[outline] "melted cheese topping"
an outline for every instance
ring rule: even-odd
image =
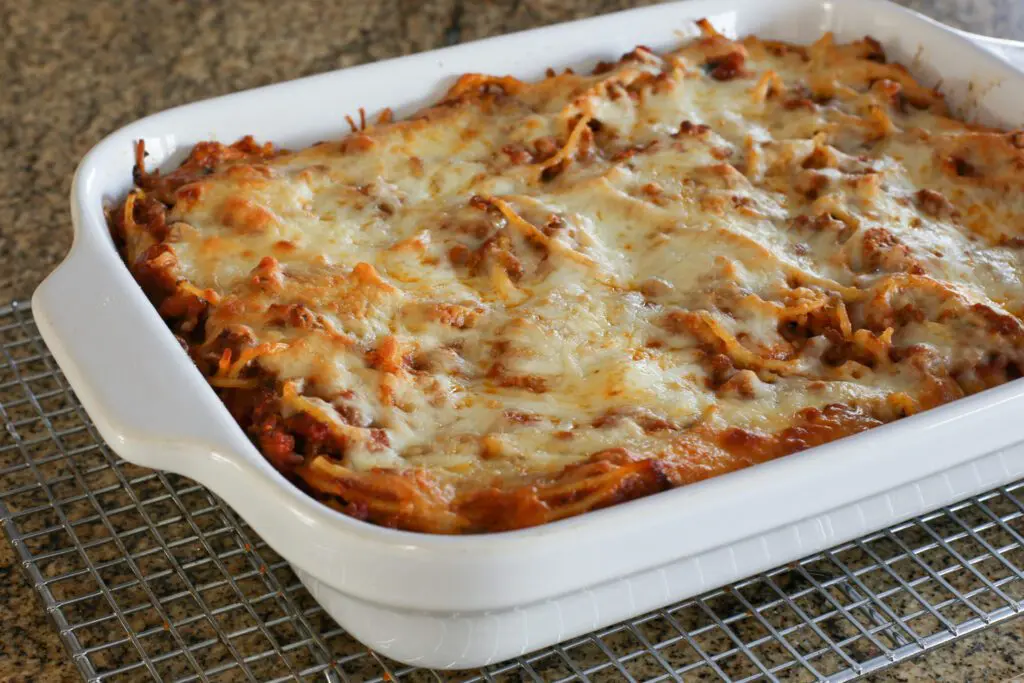
[[[1022,350],[1022,156],[1020,136],[975,128],[947,117],[939,94],[920,87],[900,66],[888,65],[874,40],[835,46],[828,35],[809,49],[750,39],[729,42],[705,25],[706,37],[662,57],[641,48],[590,76],[566,72],[535,84],[468,75],[442,103],[405,122],[385,122],[296,153],[221,154],[166,192],[160,232],[146,227],[131,197],[121,223],[130,262],[157,267],[204,308],[181,330],[182,313],[165,302],[162,310],[188,339],[198,362],[217,363],[210,382],[228,392],[271,381],[282,419],[305,413],[329,428],[342,444],[329,458],[338,473],[424,473],[446,505],[479,490],[527,485],[616,448],[645,460],[674,459],[695,436],[717,443],[789,434],[802,416],[840,404],[881,423],[1019,376]],[[299,462],[316,454],[293,444]]]

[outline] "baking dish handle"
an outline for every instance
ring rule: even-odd
[[[212,392],[121,263],[111,257],[113,249],[105,232],[79,229],[70,253],[62,264],[44,280],[33,295],[32,308],[40,333],[100,434],[121,456],[138,464],[186,473],[188,462],[168,463],[169,451],[223,451],[239,447],[235,441],[237,428],[219,403],[211,402]],[[154,358],[165,359],[160,363],[153,363]]]

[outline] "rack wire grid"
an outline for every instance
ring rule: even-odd
[[[38,334],[28,304],[0,307],[0,413],[5,429],[0,439],[0,518],[25,570],[82,676],[89,681],[159,680],[504,681],[726,680],[849,681],[1018,614],[1024,606],[1024,481],[1000,488],[723,588],[544,650],[474,672],[433,672],[401,665],[366,649],[337,626],[302,586],[290,568],[223,501],[187,478],[145,469],[118,459],[101,440]]]

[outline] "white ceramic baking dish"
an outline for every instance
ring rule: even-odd
[[[1003,59],[941,25],[882,0],[695,0],[624,12],[321,75],[177,108],[126,126],[96,146],[78,168],[71,195],[75,240],[68,258],[35,292],[33,308],[41,333],[100,432],[118,454],[133,462],[190,476],[223,497],[295,570],[328,612],[359,640],[397,660],[440,668],[464,668],[502,660],[635,615],[799,557],[1024,475],[1024,383],[1019,381],[839,442],[698,484],[533,529],[468,537],[441,537],[377,528],[322,507],[286,482],[252,446],[143,295],[115,251],[104,220],[103,204],[121,197],[131,186],[132,141],[144,138],[153,164],[171,165],[199,140],[232,141],[245,133],[293,147],[344,134],[343,115],[362,105],[371,113],[388,105],[405,114],[438,96],[459,73],[477,71],[538,78],[549,65],[582,67],[623,54],[639,43],[665,49],[696,33],[692,21],[707,16],[720,31],[808,43],[830,29],[843,41],[871,34],[927,83],[939,81],[950,100],[982,120],[1016,127],[1024,116],[1024,75]]]

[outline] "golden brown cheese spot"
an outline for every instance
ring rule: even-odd
[[[267,186],[266,181],[274,177],[274,172],[272,168],[264,164],[237,164],[225,169],[224,176],[233,180],[242,187],[249,188],[258,188]]]
[[[346,137],[340,144],[340,151],[344,154],[358,154],[365,153],[371,150],[377,144],[372,137],[361,133]]]
[[[255,268],[251,271],[250,283],[253,288],[271,294],[281,291],[284,285],[284,274],[279,262],[273,257],[267,256],[262,258]]]
[[[277,222],[277,217],[270,209],[240,195],[232,195],[225,200],[220,212],[220,220],[225,226],[242,233],[254,233],[264,231]]]
[[[201,181],[197,181],[184,185],[177,190],[175,194],[176,198],[176,205],[180,209],[187,209],[197,204],[201,199],[203,195],[205,186]]]
[[[435,324],[459,330],[464,330],[473,328],[484,312],[484,308],[480,306],[474,306],[456,303],[438,302],[411,302],[402,308],[402,321],[407,328],[418,331],[423,331],[428,324]]]
[[[306,305],[294,303],[296,304],[272,304],[267,311],[267,324],[289,326],[298,328],[309,329],[315,328],[318,322],[316,315]]]
[[[372,367],[386,373],[396,373],[403,369],[404,364],[403,351],[402,346],[396,337],[392,336],[388,336],[383,338],[376,348],[367,355],[367,363]]]

